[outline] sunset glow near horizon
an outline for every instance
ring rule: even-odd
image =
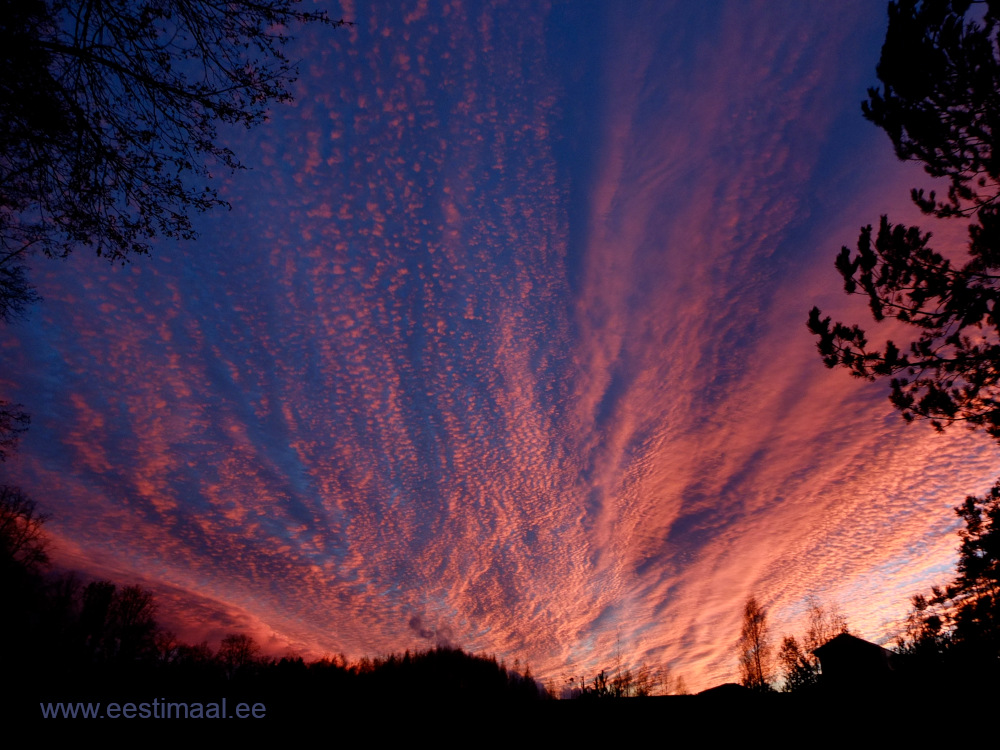
[[[116,268],[81,250],[63,262],[35,258],[31,275],[43,299],[25,320],[0,328],[3,396],[31,412],[32,427],[2,470],[53,516],[48,526],[59,565],[156,590],[162,623],[190,642],[243,629],[273,653],[373,655],[446,643],[520,662],[556,684],[611,666],[616,650],[628,664],[667,667],[694,691],[737,678],[735,644],[743,601],[753,593],[767,606],[774,635],[801,633],[807,595],[841,608],[855,633],[884,643],[896,632],[912,595],[950,578],[958,544],[954,505],[989,488],[998,476],[998,448],[985,435],[904,423],[888,402],[886,383],[868,384],[824,368],[804,323],[811,306],[880,335],[862,301],[844,296],[833,257],[881,214],[934,231],[940,251],[961,245],[964,226],[930,222],[909,203],[909,188],[932,185],[919,167],[896,162],[888,137],[860,116],[885,32],[886,3],[345,3],[329,15],[357,21],[352,29],[301,29],[292,56],[302,61],[294,99],[257,131],[224,133],[250,170],[217,180],[232,209],[199,216],[196,242],[157,241],[153,255]]]

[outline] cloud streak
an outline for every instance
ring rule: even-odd
[[[645,7],[596,19],[566,8],[431,3],[344,8],[359,24],[346,33],[304,37],[296,102],[255,135],[237,135],[257,167],[225,182],[233,212],[203,217],[197,243],[157,246],[155,256],[121,270],[83,257],[36,269],[45,302],[30,321],[2,332],[5,362],[15,363],[11,389],[36,415],[12,474],[50,508],[63,561],[96,574],[140,579],[157,588],[175,627],[191,640],[245,627],[276,651],[375,653],[441,640],[530,662],[536,674],[558,678],[606,667],[619,641],[629,660],[671,665],[696,689],[733,677],[740,605],[756,591],[782,629],[796,628],[810,592],[838,602],[862,636],[885,637],[909,594],[943,575],[954,556],[950,505],[994,481],[996,451],[980,437],[903,426],[881,391],[822,368],[803,322],[812,303],[864,315],[834,294],[833,253],[875,211],[902,211],[913,173],[894,165],[885,143],[852,122],[875,58],[847,65],[862,38],[875,56],[880,30],[859,32],[855,23],[883,21],[849,6],[807,12],[796,6]],[[605,32],[597,50],[583,47],[596,20]],[[830,186],[861,185],[854,196]]]

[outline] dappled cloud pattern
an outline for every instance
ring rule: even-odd
[[[836,602],[864,637],[885,638],[910,594],[944,575],[954,556],[952,504],[993,484],[997,452],[981,437],[902,424],[880,390],[823,369],[804,324],[807,309],[838,286],[831,258],[878,211],[901,210],[915,174],[897,167],[875,133],[841,134],[867,84],[883,25],[880,8],[719,5],[647,6],[625,13],[536,4],[417,3],[343,4],[358,26],[334,33],[311,30],[300,41],[296,104],[276,111],[267,128],[231,137],[253,171],[223,178],[232,212],[202,216],[196,243],[156,245],[153,257],[114,269],[84,255],[34,270],[45,302],[29,320],[0,332],[8,390],[34,413],[32,428],[9,471],[54,514],[52,526],[63,561],[95,574],[138,577],[161,592],[164,620],[192,640],[244,628],[275,652],[372,654],[442,642],[528,661],[537,675],[557,679],[605,667],[617,646],[629,661],[671,666],[695,689],[734,677],[740,603],[753,591],[790,632],[813,592]],[[885,168],[879,182],[858,177],[875,161]],[[851,76],[839,68],[865,46]],[[857,178],[859,194],[830,193]]]

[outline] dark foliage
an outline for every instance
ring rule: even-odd
[[[20,261],[17,251],[7,251],[0,246],[0,280],[0,321],[9,323],[15,319],[24,317],[29,306],[40,299],[34,288],[27,279],[26,268]],[[0,228],[4,219],[0,218]]]
[[[544,692],[532,677],[528,668],[523,674],[508,668],[494,658],[469,654],[460,649],[444,646],[439,646],[424,652],[397,654],[372,659],[364,658],[348,669],[353,675],[352,699],[404,702],[443,701],[450,703],[473,701],[522,700],[536,700],[544,696]]]
[[[817,659],[807,651],[803,651],[797,640],[794,636],[785,636],[782,641],[782,645],[778,654],[778,660],[781,666],[783,681],[782,691],[787,692],[800,692],[814,688],[818,684],[820,672]]]
[[[30,572],[37,572],[49,564],[48,550],[48,541],[42,526],[48,521],[48,515],[38,511],[35,502],[18,487],[0,485],[0,562],[6,571],[16,566]]]
[[[220,695],[262,702],[281,719],[323,714],[333,705],[353,702],[400,706],[409,704],[531,702],[547,697],[528,669],[509,669],[494,657],[473,655],[456,648],[440,647],[424,652],[396,654],[350,663],[343,656],[307,663],[292,654],[279,660],[266,656],[252,635],[228,633],[214,652],[207,643],[188,645],[156,624],[157,606],[152,592],[138,585],[121,586],[105,579],[84,584],[73,575],[48,575],[47,539],[41,527],[47,519],[19,489],[0,486],[0,591],[4,604],[0,611],[0,671],[11,684],[17,683],[32,713],[37,712],[38,700],[119,700],[123,688],[136,700],[174,695],[183,701],[217,701]]]
[[[783,680],[782,691],[794,693],[811,691],[819,686],[821,679],[821,666],[815,651],[839,634],[849,632],[846,619],[837,609],[823,605],[817,597],[808,597],[808,624],[807,629],[800,639],[790,636],[784,637],[778,655]]]
[[[907,630],[900,640],[900,650],[910,670],[939,678],[958,679],[968,684],[995,684],[1000,675],[1000,481],[983,498],[969,496],[955,511],[966,523],[960,534],[962,540],[959,552],[958,575],[947,587],[932,589],[931,596],[915,595]]]
[[[0,318],[9,319],[36,298],[25,276],[24,258],[34,252],[63,257],[78,246],[88,246],[114,262],[149,250],[153,236],[193,238],[191,213],[226,204],[207,183],[214,170],[236,170],[243,166],[234,153],[217,141],[217,128],[224,123],[253,127],[266,119],[268,105],[289,100],[295,65],[284,54],[289,28],[302,23],[346,24],[318,12],[298,10],[299,0],[162,2],[158,0],[0,0],[0,50],[4,73],[0,82]]]
[[[772,650],[767,611],[752,595],[743,606],[741,634],[736,646],[740,670],[740,684],[757,692],[770,692],[773,676]]]
[[[603,669],[588,682],[582,677],[577,688],[575,678],[570,680],[568,693],[571,697],[584,700],[597,699],[641,698],[671,693],[684,694],[683,680],[679,678],[672,680],[667,673],[644,664],[633,670],[623,666],[619,663],[611,673]]]
[[[1000,163],[994,155],[993,135],[1000,110],[1000,61],[997,57],[998,3],[968,0],[903,0],[889,4],[889,23],[880,61],[876,70],[883,89],[869,89],[869,100],[862,105],[864,116],[889,134],[899,159],[920,161],[929,175],[948,180],[948,198],[943,201],[914,189],[913,198],[924,211],[938,216],[971,215],[996,204],[1000,178]]]
[[[1000,157],[994,154],[993,133],[1000,123],[1000,60],[998,56],[998,3],[987,2],[984,16],[967,0],[903,0],[889,5],[889,26],[877,72],[882,89],[871,89],[863,110],[866,117],[888,133],[900,159],[920,161],[929,175],[948,181],[947,198],[915,189],[911,197],[925,213],[938,217],[966,217],[970,219],[967,259],[957,264],[930,248],[931,235],[917,228],[893,224],[883,215],[876,234],[870,225],[862,229],[855,252],[844,246],[835,262],[847,293],[865,295],[875,322],[890,318],[913,327],[915,339],[902,347],[889,340],[884,346],[872,346],[860,326],[832,322],[813,307],[807,326],[819,338],[818,347],[827,367],[842,366],[859,378],[890,380],[891,401],[907,420],[926,417],[938,430],[957,421],[982,430],[1000,440],[1000,311],[997,307],[1000,277]]]
[[[231,633],[223,638],[216,657],[225,669],[226,675],[230,680],[245,676],[253,672],[260,662],[260,649],[252,637],[241,633]]]
[[[19,404],[13,404],[4,400],[0,399],[0,462],[5,461],[9,452],[15,448],[22,433],[26,431],[30,422],[30,416],[22,410]]]

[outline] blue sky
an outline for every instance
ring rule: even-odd
[[[618,647],[627,661],[668,667],[696,690],[735,677],[740,606],[753,593],[769,608],[776,633],[797,631],[809,593],[841,608],[861,636],[885,641],[905,614],[908,597],[947,576],[957,543],[953,505],[993,484],[997,451],[984,436],[904,424],[887,401],[887,388],[824,370],[804,322],[813,304],[841,319],[869,323],[864,305],[843,295],[832,259],[883,212],[896,221],[926,223],[908,202],[909,188],[931,184],[917,166],[896,163],[887,137],[861,118],[860,102],[871,85],[886,22],[884,3],[426,3],[349,3],[330,13],[358,21],[351,30],[302,29],[293,50],[302,62],[293,105],[276,108],[269,123],[249,133],[225,133],[250,170],[216,179],[232,209],[198,217],[199,239],[186,243],[158,241],[151,256],[114,268],[80,251],[64,262],[35,259],[32,275],[44,300],[26,320],[0,330],[4,392],[32,412],[32,428],[4,470],[51,512],[58,561],[84,572],[152,586],[159,594],[163,619],[190,641],[245,628],[275,652],[374,654],[448,642],[530,663],[536,675],[557,680],[606,667]],[[933,226],[943,249],[961,247],[963,227]]]

